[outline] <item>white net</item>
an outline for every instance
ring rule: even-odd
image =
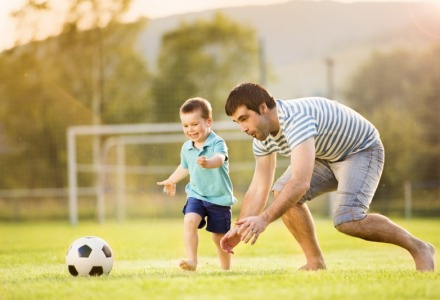
[[[159,124],[128,125],[110,126],[92,126],[72,127],[69,131],[69,184],[70,220],[74,225],[81,216],[82,207],[90,207],[90,197],[81,197],[77,191],[81,182],[91,182],[94,187],[96,203],[96,214],[99,221],[110,218],[116,218],[121,221],[126,218],[174,216],[179,214],[184,203],[185,195],[184,188],[188,179],[183,180],[177,184],[177,193],[176,197],[170,197],[163,193],[157,182],[165,179],[173,172],[180,162],[180,149],[185,139],[180,124]],[[236,196],[240,201],[251,180],[254,168],[254,162],[251,139],[238,130],[237,125],[230,121],[214,122],[213,130],[225,139],[229,150],[230,173]],[[81,149],[80,144],[83,136],[101,136],[101,147],[98,161],[93,164],[85,164],[80,161],[81,157],[80,153],[75,153],[75,149]],[[280,168],[286,165],[285,158],[277,161]]]

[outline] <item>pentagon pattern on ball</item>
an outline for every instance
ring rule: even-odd
[[[74,266],[72,265],[68,265],[68,270],[70,274],[74,276],[78,276],[78,272]]]
[[[111,249],[106,245],[104,245],[102,249],[102,250],[104,253],[106,257],[112,257]]]
[[[102,239],[98,237],[88,236],[77,239],[73,242],[68,251],[66,257],[66,263],[69,273],[73,276],[93,276],[108,275],[112,269],[113,263],[113,255],[111,247]]]
[[[102,266],[93,266],[89,273],[90,276],[98,276],[102,275],[104,271],[103,270]]]
[[[78,253],[79,257],[89,257],[92,251],[92,247],[91,249],[88,245],[85,245],[78,248]]]

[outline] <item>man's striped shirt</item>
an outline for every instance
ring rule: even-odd
[[[312,137],[315,137],[315,157],[333,162],[343,160],[346,156],[363,150],[374,144],[379,138],[379,134],[376,128],[371,123],[358,113],[352,109],[335,101],[323,98],[315,97],[310,97],[284,101],[280,100],[276,100],[276,108],[280,125],[280,129],[275,137],[270,135],[263,142],[254,138],[253,145],[253,151],[256,156],[263,156],[275,152],[285,156],[290,156],[292,150],[299,144]]]

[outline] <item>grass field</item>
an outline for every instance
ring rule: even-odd
[[[184,272],[177,268],[177,262],[184,254],[182,235],[182,218],[168,220],[160,219],[141,221],[128,221],[122,224],[110,223],[99,225],[89,222],[73,227],[64,222],[0,223],[0,299],[211,299],[412,299],[440,299],[440,271],[421,273],[415,271],[411,257],[405,250],[390,245],[367,242],[342,235],[335,230],[329,220],[317,220],[316,225],[322,249],[325,255],[328,271],[306,272],[297,270],[304,262],[303,255],[281,222],[273,223],[254,246],[242,244],[237,247],[231,271],[226,272],[219,269],[214,247],[208,233],[200,230],[199,267],[196,273]],[[113,269],[109,276],[95,277],[71,277],[64,262],[66,251],[72,241],[84,235],[95,235],[104,238],[112,247],[115,259]],[[426,220],[396,221],[414,234],[433,243],[437,250],[436,265],[440,266],[440,220]]]

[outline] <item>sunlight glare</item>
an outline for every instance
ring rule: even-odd
[[[432,38],[436,39],[440,39],[440,0],[432,0],[425,3],[417,3],[417,10],[415,3],[407,2],[407,10],[413,24],[421,33]],[[423,14],[423,18],[419,17]]]

